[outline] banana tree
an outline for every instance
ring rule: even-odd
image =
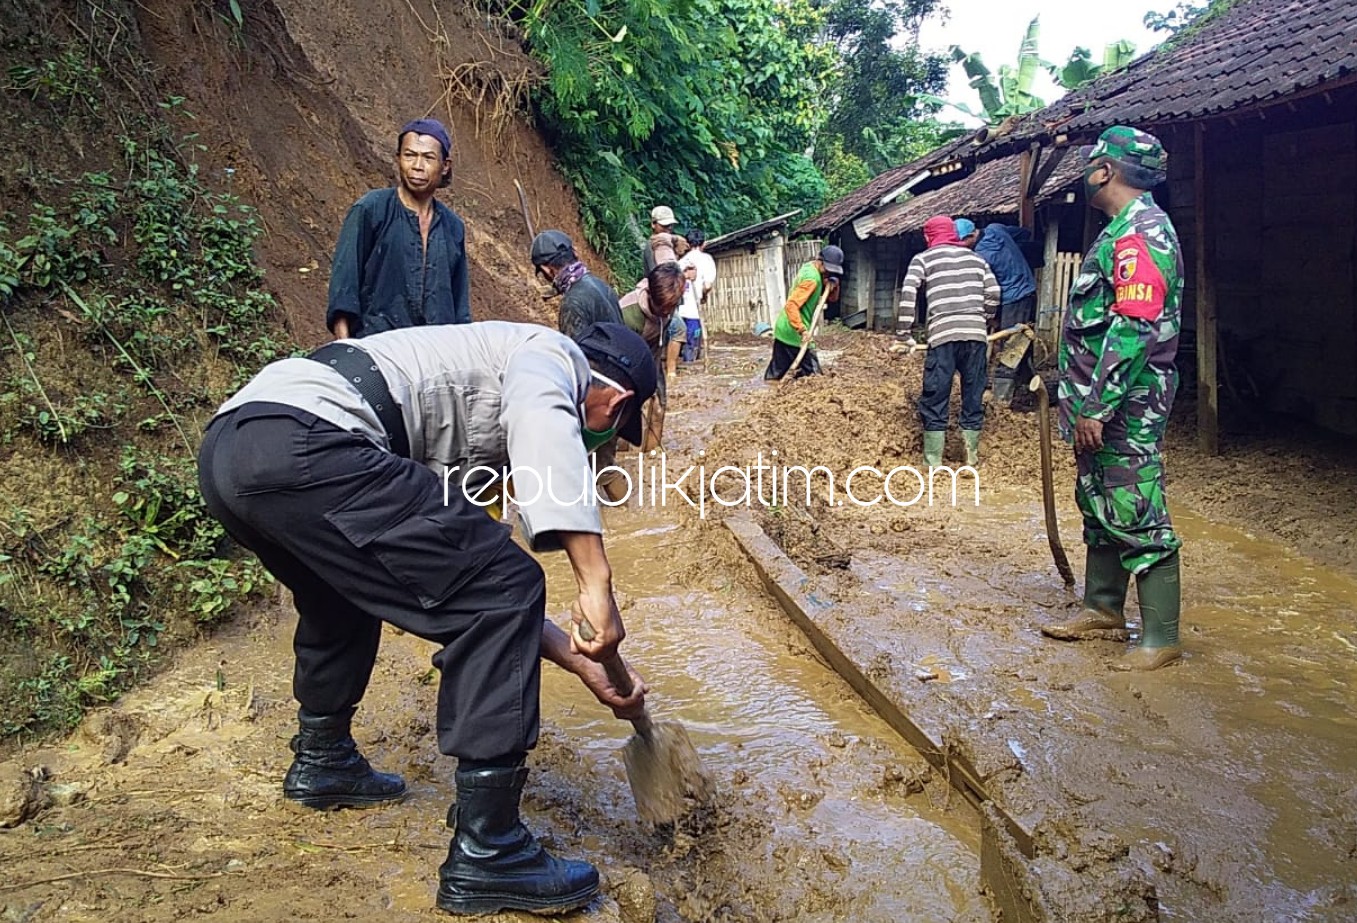
[[[950,53],[954,62],[961,64],[969,80],[969,86],[978,93],[983,111],[978,112],[967,106],[930,95],[921,97],[924,102],[951,107],[990,124],[996,124],[1011,116],[1026,113],[1043,107],[1045,103],[1031,92],[1039,70],[1050,65],[1040,59],[1038,52],[1039,18],[1033,18],[1027,28],[1019,50],[1017,66],[1001,65],[996,77],[983,62],[979,53],[968,53],[956,45],[951,46]]]
[[[1061,87],[1071,90],[1099,76],[1125,66],[1135,56],[1135,45],[1125,39],[1105,46],[1102,64],[1094,64],[1090,50],[1082,47],[1075,48],[1066,64],[1061,67],[1041,59],[1038,52],[1039,18],[1034,18],[1028,26],[1020,47],[1017,66],[1001,65],[996,76],[986,67],[978,53],[968,53],[954,44],[950,50],[952,59],[961,65],[969,80],[969,86],[979,94],[982,112],[965,105],[929,95],[921,97],[923,102],[952,108],[994,126],[1010,117],[1043,108],[1046,103],[1032,92],[1036,76],[1042,70],[1048,71]]]
[[[1065,89],[1074,89],[1080,87],[1098,77],[1124,67],[1134,58],[1136,46],[1127,39],[1105,45],[1102,64],[1093,64],[1091,51],[1082,47],[1076,47],[1064,67],[1045,63],[1045,67],[1058,84]]]

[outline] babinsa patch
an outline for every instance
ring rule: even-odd
[[[1116,255],[1115,274],[1116,282],[1130,282],[1135,277],[1137,266],[1137,259],[1140,248],[1134,247],[1119,249]]]

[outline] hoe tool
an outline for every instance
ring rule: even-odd
[[[831,289],[826,285],[823,293],[817,304],[805,337],[799,351],[782,380],[784,384],[793,379],[807,352],[823,316],[824,311]]]

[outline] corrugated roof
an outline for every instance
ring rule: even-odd
[[[1092,135],[1115,123],[1146,127],[1181,121],[1192,121],[1267,104],[1306,90],[1357,82],[1357,3],[1352,0],[1243,0],[1177,46],[1148,53],[1123,70],[1103,77],[1020,120],[1006,135],[981,149],[978,156],[984,160],[1035,140],[1059,134]]]
[[[800,208],[768,220],[751,225],[706,241],[704,249],[707,253],[712,254],[749,242],[755,241],[772,231],[781,229],[793,217],[800,214]]]
[[[998,216],[1018,213],[1021,155],[1011,155],[980,165],[970,176],[942,188],[922,194],[906,202],[894,213],[877,221],[870,234],[877,237],[899,236],[921,229],[927,219],[935,215],[947,215],[955,217]],[[1046,155],[1060,158],[1036,195],[1035,201],[1041,205],[1062,194],[1082,177],[1082,164],[1075,148],[1060,148]]]

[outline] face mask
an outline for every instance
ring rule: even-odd
[[[615,424],[604,431],[596,431],[589,429],[586,425],[582,425],[582,435],[585,447],[587,452],[593,452],[616,435],[619,426]],[[594,370],[590,370],[591,377],[603,384],[623,394],[628,390],[618,383]]]
[[[604,431],[600,432],[591,430],[586,427],[582,429],[583,441],[587,452],[593,452],[606,443],[616,435],[618,427],[615,425]]]
[[[1111,180],[1105,180],[1100,183],[1095,184],[1090,182],[1090,176],[1097,171],[1103,169],[1103,165],[1090,165],[1083,170],[1083,182],[1086,201],[1092,208],[1093,199],[1108,183]]]

